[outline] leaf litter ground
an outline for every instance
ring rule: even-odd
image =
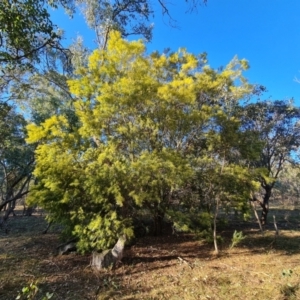
[[[60,243],[58,226],[53,226],[47,234],[41,233],[46,226],[44,215],[37,213],[30,217],[21,216],[11,217],[8,224],[9,232],[0,231],[0,299],[6,300],[15,299],[22,288],[33,282],[40,288],[34,299],[43,299],[47,292],[53,294],[52,299],[72,300],[81,299],[216,299],[300,299],[300,233],[299,228],[300,214],[299,210],[275,210],[280,233],[275,240],[275,230],[270,226],[262,237],[253,219],[248,223],[236,222],[229,227],[219,230],[224,240],[221,244],[221,253],[215,256],[211,245],[195,239],[194,235],[186,234],[173,235],[168,232],[158,237],[148,236],[140,239],[133,245],[127,248],[122,262],[116,269],[97,272],[90,267],[91,255],[72,254],[61,256],[56,256],[56,248]],[[242,231],[246,237],[237,247],[229,250],[230,241],[234,230]]]

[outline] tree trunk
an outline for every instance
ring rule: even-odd
[[[30,206],[26,208],[23,213],[24,216],[32,216],[33,212],[35,211],[35,207],[31,206]]]
[[[269,210],[269,200],[271,196],[272,186],[268,185],[267,184],[264,188],[265,190],[265,194],[263,200],[260,204],[262,208],[261,223],[263,226],[267,224],[267,217]]]
[[[121,235],[123,236],[120,236],[117,242],[113,248],[111,249],[106,250],[101,253],[95,252],[93,252],[91,265],[98,270],[100,270],[104,268],[115,267],[118,262],[122,260],[125,245],[126,241],[126,235]]]
[[[219,208],[219,199],[216,200],[216,205],[214,213],[213,226],[213,237],[215,252],[215,254],[219,254],[219,252],[217,240],[217,220]]]
[[[256,210],[255,203],[256,202],[250,201],[250,205],[252,206],[254,213],[259,225],[260,229],[262,233],[263,235],[264,233],[263,228],[261,222],[261,220],[260,220]]]
[[[5,213],[3,217],[3,222],[6,222],[10,214],[13,213],[14,215],[15,203],[17,201],[13,201],[8,203],[8,207],[6,207]]]
[[[45,231],[44,229],[42,233],[44,234],[48,234],[47,233],[51,226],[53,222],[54,221],[50,221],[45,229]]]
[[[157,236],[161,235],[162,233],[163,222],[164,216],[164,212],[162,212],[162,211],[158,209],[155,213],[154,218],[154,235]]]

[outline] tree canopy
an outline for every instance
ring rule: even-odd
[[[251,178],[234,176],[234,172],[243,173],[242,168],[238,170],[230,162],[225,172],[224,163],[234,149],[238,150],[237,140],[231,138],[229,134],[240,135],[238,123],[234,116],[227,116],[226,108],[232,107],[251,94],[253,87],[246,82],[241,72],[248,67],[246,61],[234,58],[222,72],[213,71],[205,62],[205,55],[196,56],[181,48],[178,52],[162,55],[156,52],[146,56],[144,43],[140,41],[129,42],[122,39],[120,33],[113,31],[108,42],[107,49],[95,50],[91,56],[87,67],[82,67],[77,70],[77,79],[69,80],[70,92],[78,98],[74,105],[78,120],[72,123],[64,115],[54,116],[39,125],[32,124],[28,126],[29,142],[39,144],[36,153],[36,167],[34,173],[39,182],[29,197],[50,212],[50,218],[64,223],[69,231],[80,238],[79,244],[82,250],[91,248],[102,249],[113,243],[117,234],[132,235],[131,218],[135,208],[142,207],[147,208],[152,214],[158,226],[171,204],[173,193],[188,185],[200,170],[207,170],[207,159],[213,159],[222,170],[222,176],[233,183],[234,178],[241,182],[249,181],[248,196],[251,188]],[[236,201],[249,201],[247,197],[242,192],[236,196]]]
[[[0,163],[0,195],[1,199],[0,206],[0,211],[6,206],[13,209],[16,201],[28,193],[28,188],[33,169],[34,156],[33,147],[34,146],[26,144],[25,139],[25,126],[27,124],[22,115],[18,114],[12,106],[4,103],[0,103]],[[6,213],[4,219],[8,217],[8,214],[11,212],[8,208]],[[4,221],[0,220],[0,224]]]
[[[50,15],[44,5],[46,1],[20,0],[8,0],[0,2],[0,62],[2,66],[5,65],[12,68],[16,65],[25,65],[32,66],[33,62],[39,62],[41,53],[47,48],[59,50],[63,49],[60,43],[61,36],[50,19]]]
[[[22,66],[33,67],[34,63],[39,62],[42,54],[48,51],[56,51],[63,52],[67,55],[67,51],[61,44],[61,40],[62,34],[51,20],[48,10],[50,6],[56,8],[60,5],[71,15],[75,13],[77,7],[83,11],[87,23],[96,33],[99,45],[105,46],[107,36],[110,30],[119,30],[123,36],[132,35],[142,35],[149,41],[152,36],[152,26],[149,21],[154,13],[149,0],[138,1],[134,0],[106,1],[108,0],[10,0],[0,2],[0,62],[3,68],[4,65],[12,68],[15,66]],[[169,15],[168,4],[163,0],[158,0],[159,5],[162,7],[162,12]],[[188,1],[192,7],[196,7],[200,1],[192,0]]]
[[[299,108],[294,106],[292,101],[278,101],[267,101],[249,104],[245,108],[244,126],[249,130],[255,132],[260,138],[264,145],[258,160],[250,162],[255,168],[264,168],[265,172],[262,173],[260,177],[261,186],[264,191],[263,196],[263,201],[256,198],[260,203],[263,209],[262,222],[265,225],[269,207],[269,201],[275,184],[280,175],[287,163],[298,164],[297,154],[300,144],[300,125],[299,120],[300,116],[300,112]]]

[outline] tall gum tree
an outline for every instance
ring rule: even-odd
[[[12,70],[17,67],[24,69],[30,69],[34,67],[35,63],[39,62],[42,56],[49,50],[54,51],[67,52],[61,44],[61,35],[51,20],[47,5],[48,1],[41,0],[36,1],[32,0],[6,0],[0,2],[0,61],[1,65],[6,67],[7,71]],[[58,3],[65,4],[66,1],[62,0],[58,1],[49,1],[52,4]]]
[[[151,39],[152,33],[152,27],[149,21],[154,13],[149,0],[119,0],[115,1],[101,0],[6,0],[0,2],[0,63],[13,67],[17,65],[26,65],[32,67],[34,63],[39,61],[44,51],[48,49],[62,51],[66,51],[61,44],[61,35],[57,30],[56,25],[52,23],[49,12],[49,6],[56,8],[61,5],[72,16],[78,7],[83,11],[87,23],[91,28],[95,30],[98,40],[106,40],[107,35],[110,30],[119,30],[125,36],[132,34],[137,35],[141,35],[147,39]],[[162,13],[169,15],[169,4],[163,0],[158,0],[157,3],[162,9]],[[201,3],[206,3],[206,0],[201,1],[195,0],[189,0],[190,8],[195,8]]]
[[[267,217],[269,210],[269,203],[273,189],[280,175],[287,163],[294,165],[298,164],[297,154],[300,144],[300,109],[293,105],[293,101],[267,101],[249,104],[244,109],[244,127],[258,135],[263,145],[259,160],[253,160],[250,164],[256,168],[261,168],[261,173],[259,177],[263,191],[262,199],[258,198],[253,199],[258,201],[262,208],[262,212],[261,221],[263,225],[267,223]]]
[[[0,225],[6,221],[8,217],[14,210],[16,201],[20,199],[28,193],[28,189],[31,178],[34,165],[34,146],[26,144],[25,139],[26,134],[25,131],[26,122],[22,115],[18,114],[13,106],[9,105],[6,103],[0,103],[0,198],[0,213],[3,209],[7,209],[0,221]]]

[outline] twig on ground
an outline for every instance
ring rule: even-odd
[[[192,270],[193,268],[193,266],[185,259],[178,256],[178,260],[182,263],[184,263],[188,265]]]

